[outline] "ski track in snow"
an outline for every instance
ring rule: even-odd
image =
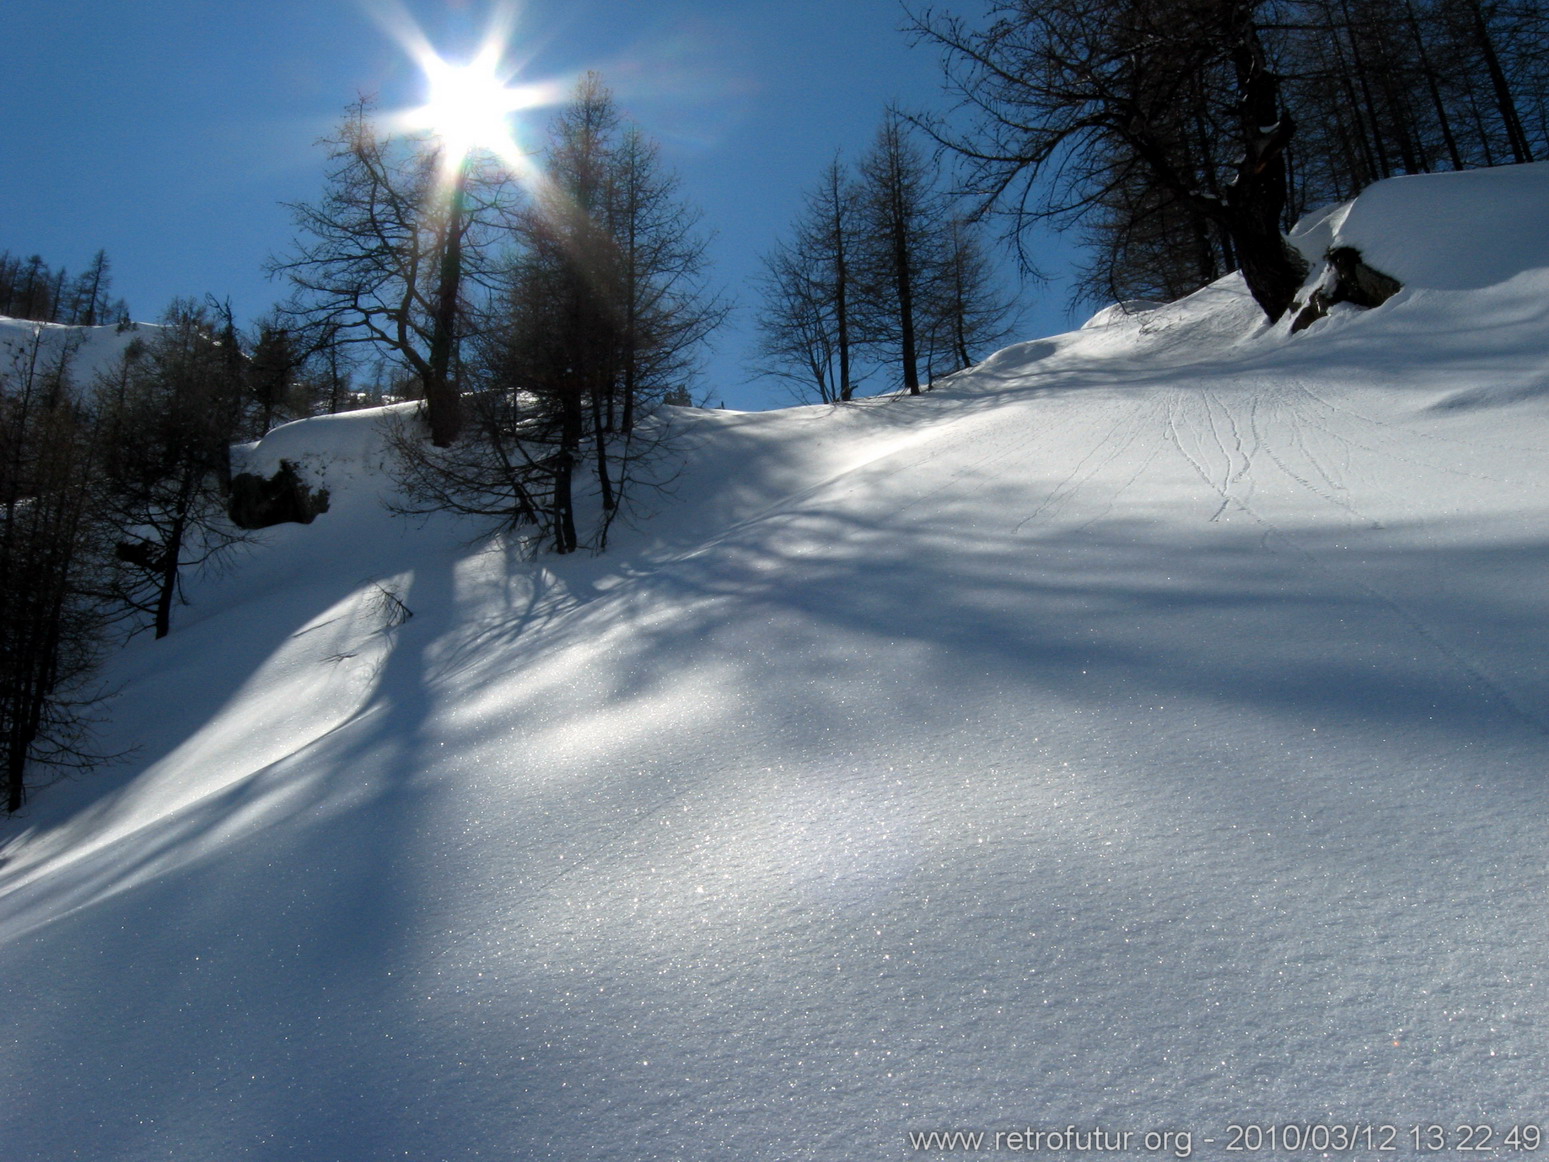
[[[1539,733],[1549,734],[1549,720],[1487,671],[1484,664],[1445,640],[1445,635],[1395,597],[1356,576],[1339,571],[1259,512],[1249,503],[1255,479],[1249,475],[1253,460],[1245,453],[1238,423],[1232,412],[1216,393],[1207,389],[1200,393],[1176,392],[1169,397],[1166,437],[1205,486],[1220,496],[1222,502],[1208,520],[1215,524],[1229,508],[1236,508],[1265,528],[1264,547],[1272,549],[1272,542],[1283,543],[1339,586],[1351,586],[1402,622],[1430,647],[1444,664],[1454,667],[1471,683],[1476,684],[1525,725]],[[1352,455],[1357,449],[1432,472],[1501,484],[1489,474],[1466,471],[1395,452],[1404,442],[1392,434],[1393,426],[1362,416],[1357,418],[1382,430],[1390,447],[1380,450],[1354,441],[1326,424],[1317,422],[1297,397],[1310,398],[1329,414],[1355,414],[1312,393],[1303,383],[1293,380],[1266,390],[1251,389],[1248,418],[1255,455],[1262,454],[1299,487],[1336,511],[1352,529],[1383,530],[1384,522],[1367,514],[1346,498],[1352,489],[1345,481],[1352,471]],[[1327,463],[1310,447],[1306,432],[1311,426],[1339,444],[1346,457],[1341,467]],[[1278,450],[1260,418],[1260,403],[1267,399],[1275,411],[1274,431],[1284,433],[1286,446]],[[1179,423],[1192,410],[1192,422]],[[1180,431],[1193,433],[1192,440],[1180,435]],[[1305,472],[1292,466],[1305,463]]]

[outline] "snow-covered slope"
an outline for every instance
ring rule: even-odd
[[[121,329],[115,326],[69,326],[16,319],[0,316],[0,374],[15,381],[30,368],[40,371],[57,367],[62,360],[78,384],[89,384],[98,372],[108,370],[136,338],[143,338],[161,329],[154,325],[137,325]]]
[[[0,876],[0,1089],[9,1099],[0,1148],[5,1159],[879,1159],[913,1155],[909,1131],[1130,1130],[1139,1157],[1149,1129],[1187,1132],[1194,1157],[1224,1157],[1231,1122],[1391,1123],[1404,1153],[1414,1124],[1509,1126],[1542,1118],[1549,998],[1546,760],[1548,756],[1549,258],[1491,221],[1509,197],[1549,205],[1549,167],[1388,183],[1317,229],[1359,242],[1408,288],[1375,312],[1338,311],[1298,336],[1262,325],[1237,282],[1004,351],[924,397],[762,414],[675,411],[668,421],[694,455],[657,514],[603,557],[524,563],[448,520],[417,526],[384,515],[369,414],[283,428],[252,454],[309,458],[336,501],[313,526],[275,529],[237,572],[201,583],[172,637],[124,652],[110,741],[140,746],[123,769],[47,790],[8,830]]]

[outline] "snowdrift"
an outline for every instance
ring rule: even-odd
[[[1503,283],[1523,274],[1549,268],[1549,233],[1543,228],[1547,165],[1541,163],[1493,169],[1397,178],[1375,183],[1356,200],[1311,215],[1292,233],[1292,241],[1315,263],[1332,247],[1353,246],[1371,263],[1411,287],[1447,290],[1477,289]]]
[[[669,410],[683,474],[606,556],[531,561],[449,519],[414,525],[385,514],[378,429],[369,414],[282,427],[246,454],[250,464],[303,461],[335,501],[312,525],[274,528],[238,569],[197,582],[170,638],[132,644],[115,663],[111,743],[139,748],[120,769],[49,789],[0,835],[0,993],[5,1009],[5,1158],[869,1159],[918,1156],[910,1132],[1076,1128],[1187,1133],[1194,1157],[1219,1156],[1234,1123],[1386,1123],[1406,1148],[1413,1125],[1538,1124],[1549,1012],[1543,779],[1549,752],[1549,456],[1549,251],[1531,206],[1549,204],[1549,167],[1387,182],[1305,227],[1302,245],[1355,241],[1407,288],[1377,311],[1337,311],[1299,335],[1263,324],[1236,279],[1143,311],[1110,311],[1080,331],[1012,346],[922,397],[755,414]]]

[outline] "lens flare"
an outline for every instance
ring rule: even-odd
[[[521,105],[483,57],[463,65],[456,65],[435,57],[421,63],[428,81],[428,100],[413,115],[421,125],[441,138],[453,154],[461,155],[479,148],[498,148],[511,139],[509,116]]]
[[[444,168],[451,174],[476,152],[491,155],[511,174],[528,181],[536,177],[532,154],[521,146],[517,134],[518,113],[555,104],[562,100],[563,86],[555,81],[513,83],[521,67],[510,59],[516,18],[512,7],[497,7],[477,53],[463,63],[446,59],[432,47],[424,33],[401,3],[376,3],[369,8],[377,22],[418,66],[426,81],[425,103],[395,116],[395,126],[403,131],[429,134],[441,143]]]
[[[432,54],[418,61],[429,83],[427,103],[404,115],[407,127],[431,133],[443,142],[447,165],[456,165],[475,152],[483,151],[493,155],[512,173],[523,176],[531,170],[530,156],[517,142],[513,121],[515,113],[556,103],[558,87],[547,83],[512,86],[485,52],[467,64],[454,64]]]

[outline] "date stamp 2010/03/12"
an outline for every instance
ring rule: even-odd
[[[1348,1151],[1436,1153],[1455,1151],[1465,1153],[1537,1152],[1544,1144],[1543,1128],[1535,1124],[1515,1124],[1499,1127],[1484,1123],[1431,1123],[1404,1125],[1385,1124],[1293,1123],[1242,1123],[1229,1125],[1222,1139],[1204,1139],[1202,1144],[1219,1144],[1230,1153],[1264,1153],[1312,1151],[1344,1152]]]

